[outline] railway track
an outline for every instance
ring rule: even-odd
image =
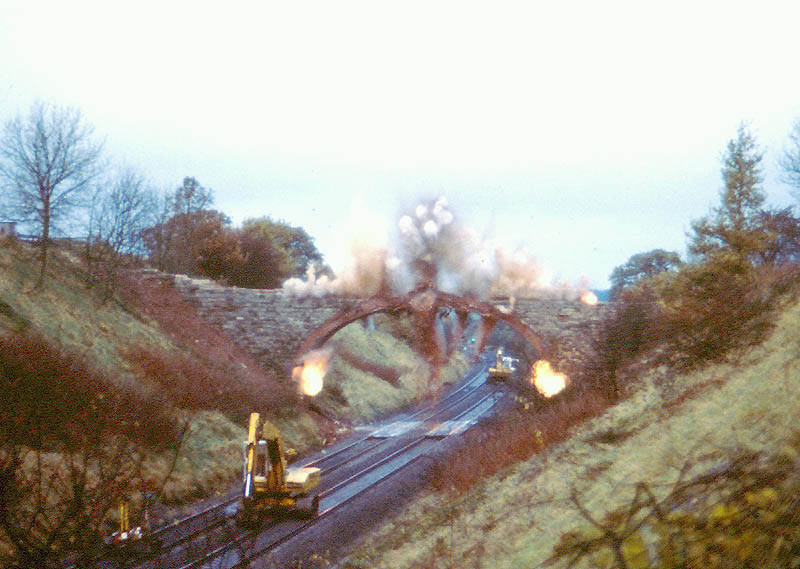
[[[304,464],[321,468],[324,485],[320,491],[320,511],[318,516],[309,520],[267,520],[258,530],[250,531],[236,527],[235,520],[240,494],[239,490],[203,511],[152,532],[141,540],[119,549],[116,556],[105,559],[99,566],[151,569],[172,567],[186,569],[212,566],[216,568],[242,567],[281,545],[332,514],[358,496],[416,461],[448,435],[465,429],[489,412],[501,395],[499,389],[485,383],[488,364],[482,359],[471,369],[467,379],[440,400],[414,412],[405,414],[331,450],[321,453]]]
[[[215,568],[233,568],[248,567],[253,560],[261,557],[318,522],[322,518],[332,515],[337,510],[365,491],[390,477],[412,462],[420,458],[430,446],[437,444],[437,440],[430,438],[426,432],[413,437],[410,441],[404,441],[402,446],[380,460],[369,465],[320,493],[321,509],[317,517],[304,521],[287,522],[271,521],[257,531],[242,533],[201,557],[180,567],[180,569],[197,569],[208,566],[213,562]],[[500,395],[496,393],[489,393],[461,413],[459,418],[480,410],[482,415],[496,402]]]

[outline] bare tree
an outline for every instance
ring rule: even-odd
[[[144,230],[142,234],[144,245],[150,261],[160,270],[165,270],[167,263],[167,258],[171,250],[173,237],[167,225],[168,220],[173,216],[174,208],[174,196],[168,191],[159,191],[156,196],[149,227]]]
[[[59,560],[67,556],[72,557],[78,567],[95,567],[91,560],[102,546],[115,506],[150,492],[161,492],[175,465],[192,417],[182,425],[165,402],[154,397],[143,397],[118,384],[112,387],[110,380],[92,367],[84,357],[67,352],[36,335],[0,336],[0,567],[19,568],[47,568],[65,566]],[[153,467],[159,460],[167,460],[168,471]]]
[[[37,228],[40,247],[40,270],[39,285],[43,281],[47,264],[47,254],[51,236],[68,218],[68,214],[79,206],[86,205],[86,197],[94,180],[99,172],[99,160],[104,143],[94,140],[94,128],[86,123],[78,109],[37,102],[32,107],[26,119],[19,115],[5,123],[0,140],[0,180],[7,189],[8,210],[17,221],[30,222]]]
[[[790,145],[785,149],[783,155],[779,158],[779,163],[784,172],[784,180],[794,188],[793,192],[796,198],[800,201],[800,119],[796,119],[794,123],[791,131],[789,135]]]
[[[111,292],[119,269],[128,261],[132,261],[144,251],[142,231],[151,223],[157,207],[157,198],[155,193],[148,185],[143,176],[132,168],[128,167],[120,170],[113,179],[99,186],[92,201],[89,220],[89,234],[86,246],[86,259],[90,279],[101,281],[107,293]]]
[[[46,450],[20,445],[3,444],[0,450],[0,478],[3,488],[0,492],[0,531],[10,548],[0,557],[9,567],[53,567],[59,556],[73,553],[87,562],[101,545],[108,514],[122,501],[141,491],[145,456],[128,441],[107,432],[96,436],[88,429],[79,443]]]
[[[175,214],[188,214],[207,209],[213,204],[213,191],[200,185],[198,181],[193,177],[185,177],[181,186],[176,190],[174,198],[174,206]]]

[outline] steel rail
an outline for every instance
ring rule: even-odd
[[[301,466],[316,466],[346,451],[372,437],[371,433],[331,453],[304,464]],[[473,384],[478,377],[487,371],[489,365],[484,362],[471,376],[455,389],[451,391],[445,396],[445,400],[465,390]],[[428,404],[428,405],[412,413],[405,418],[409,419],[414,418],[442,403],[443,401]],[[453,404],[461,402],[471,391],[465,395],[458,398]]]
[[[406,416],[407,420],[425,414],[423,421],[445,412],[470,397],[481,384],[475,386],[476,380],[486,373],[487,365],[484,361],[455,389],[449,392],[443,399],[428,405]],[[157,539],[159,535],[175,532],[201,518],[209,516],[213,512],[223,510],[240,499],[237,495],[207,509],[160,528],[148,535]],[[168,548],[172,548],[195,540],[231,519],[233,515],[226,516],[215,520],[194,532],[183,536],[159,548],[162,553]],[[374,464],[347,478],[345,482],[352,482],[385,464],[425,439],[425,434],[411,444],[405,446]],[[321,457],[302,465],[309,466],[323,463],[344,453],[372,437],[371,433],[326,456]],[[331,472],[345,466],[354,459],[365,454],[386,442],[389,438],[383,439],[351,456],[344,462],[332,467],[323,468],[323,472]],[[158,559],[159,553],[151,551],[135,560],[138,565]],[[451,420],[455,420],[469,413],[497,392],[485,396],[474,405]],[[212,560],[236,545],[235,543],[229,546],[224,546],[208,554]],[[344,486],[344,481],[318,494],[324,497]],[[196,567],[203,563],[199,560],[186,565],[185,567]],[[260,530],[270,529],[272,524]]]
[[[240,560],[230,567],[247,567],[251,561],[260,557],[292,538],[357,497],[419,459],[421,455],[416,455],[395,469],[390,470],[375,479],[367,486],[363,487],[341,501],[320,512],[318,516],[274,539],[269,543],[253,552],[247,554]],[[426,434],[419,436],[384,458],[370,465],[353,475],[320,493],[320,496],[327,496],[363,478],[372,472],[408,453],[411,449],[426,441],[430,441],[434,445],[438,445],[442,441],[432,441]],[[253,535],[244,534],[206,554],[202,558],[180,567],[180,569],[196,569],[220,557],[238,547]],[[474,404],[451,420],[456,420],[470,413],[481,406],[490,398],[495,398],[501,391],[494,391],[482,397]],[[257,530],[261,532],[276,526],[276,523]],[[491,406],[481,414],[488,412]]]

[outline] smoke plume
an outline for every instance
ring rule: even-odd
[[[493,296],[576,299],[585,287],[553,282],[551,274],[529,253],[522,249],[511,252],[505,250],[490,240],[482,239],[473,231],[463,226],[450,208],[445,197],[423,202],[400,215],[395,227],[396,232],[384,248],[364,239],[355,239],[351,249],[354,264],[349,270],[333,279],[324,276],[316,277],[312,267],[304,279],[291,278],[282,285],[285,293],[298,296],[336,294],[344,294],[368,297],[380,294],[402,294],[422,285],[432,286],[445,292],[482,298]]]

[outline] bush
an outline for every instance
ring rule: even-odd
[[[633,360],[644,351],[654,345],[657,339],[654,333],[653,324],[658,307],[655,293],[646,282],[624,290],[614,308],[606,313],[599,332],[593,339],[594,360],[587,365],[583,373],[592,383],[599,386],[604,395],[611,400],[617,400],[621,395],[618,375],[621,368],[627,363]]]
[[[527,408],[523,407],[507,410],[483,424],[472,428],[461,435],[459,443],[449,452],[446,460],[438,461],[432,468],[429,481],[430,486],[438,491],[465,492],[482,480],[499,472],[509,466],[527,459],[551,445],[566,439],[572,427],[600,414],[610,403],[594,389],[572,390],[541,406]]]
[[[219,329],[201,319],[193,307],[184,300],[172,285],[159,280],[130,278],[121,292],[127,304],[156,321],[182,348],[171,352],[140,346],[130,346],[123,355],[174,400],[175,405],[190,409],[220,410],[239,424],[253,410],[264,412],[280,412],[297,404],[297,394],[289,382],[281,382],[269,371],[264,369]]]
[[[146,378],[160,387],[169,397],[175,406],[191,410],[217,410],[225,414],[236,423],[243,423],[253,410],[279,415],[297,403],[296,394],[287,387],[277,385],[257,370],[247,374],[231,368],[223,368],[211,360],[201,359],[194,355],[152,349],[141,346],[132,346],[122,354],[142,371]]]
[[[586,374],[602,387],[608,397],[616,400],[620,395],[619,375],[624,367],[643,357],[653,364],[665,363],[681,370],[688,370],[725,359],[740,348],[759,345],[773,327],[775,310],[783,297],[796,293],[799,271],[798,266],[755,267],[740,257],[720,253],[700,262],[683,265],[679,270],[660,273],[625,289],[605,319],[593,345],[597,358],[587,367]]]
[[[682,369],[695,368],[705,363],[722,360],[735,349],[759,344],[774,325],[773,311],[777,297],[769,282],[765,285],[754,267],[735,256],[720,254],[700,263],[685,266],[660,289],[661,310],[654,322],[654,333],[663,339],[672,362]]]
[[[727,463],[687,480],[678,480],[663,498],[658,499],[647,484],[640,482],[630,503],[596,520],[572,494],[573,504],[591,527],[563,534],[546,566],[564,561],[568,567],[583,566],[602,568],[649,568],[672,569],[698,567],[722,569],[746,567],[780,568],[800,566],[800,516],[797,508],[800,474],[795,464],[800,448],[800,440],[796,435],[794,441],[781,452],[771,456],[750,452],[740,452]]]
[[[34,335],[0,336],[0,427],[5,443],[42,448],[58,445],[75,446],[88,436],[109,432],[152,447],[164,447],[173,442],[177,432],[176,423],[164,401],[154,396],[113,387],[108,379],[94,369],[82,357],[62,351],[41,337]]]

